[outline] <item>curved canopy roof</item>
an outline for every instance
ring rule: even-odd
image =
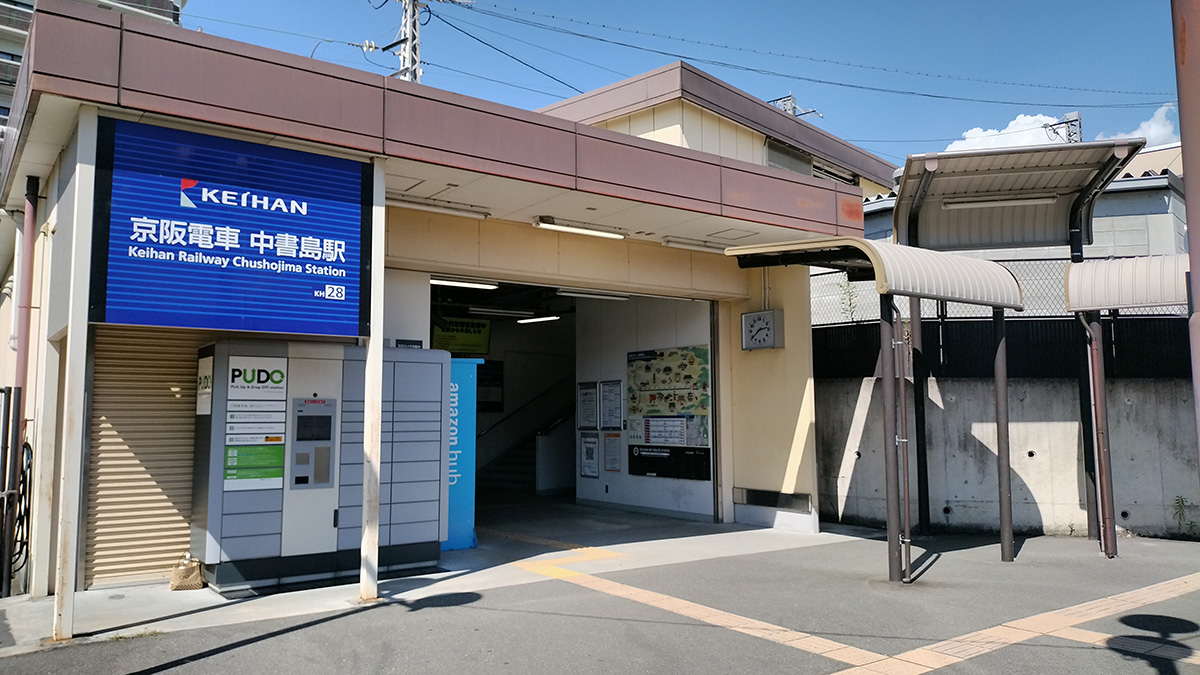
[[[1090,142],[910,155],[898,179],[894,224],[898,242],[938,250],[969,250],[1070,244],[1073,228],[1078,242],[1092,243],[1091,222],[1095,199],[1145,144],[1145,138],[1125,138]]]
[[[874,278],[878,293],[916,297],[1019,310],[1023,309],[1021,289],[1011,272],[993,261],[852,237],[830,237],[771,245],[732,247],[725,250],[726,256],[736,256],[741,267],[748,268],[784,265],[815,265],[846,270],[861,277]]]
[[[1187,304],[1186,275],[1190,267],[1187,254],[1086,261],[1068,264],[1065,281],[1067,308],[1071,312],[1181,305]]]

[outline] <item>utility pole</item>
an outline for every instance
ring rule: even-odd
[[[403,6],[403,19],[398,39],[400,68],[397,72],[399,79],[416,83],[420,82],[422,71],[420,63],[420,40],[419,36],[420,20],[420,10],[423,5],[417,0],[399,0]]]
[[[419,0],[395,0],[402,3],[403,13],[401,28],[396,41],[381,48],[382,52],[398,48],[399,68],[393,75],[402,80],[419,83],[422,74],[420,54],[420,13],[427,5]],[[435,0],[439,2],[462,5],[467,4],[472,0]]]
[[[1051,141],[1056,137],[1061,139],[1067,143],[1079,143],[1083,141],[1082,132],[1082,121],[1080,113],[1076,111],[1067,113],[1064,115],[1061,121],[1055,123],[1042,125]]]

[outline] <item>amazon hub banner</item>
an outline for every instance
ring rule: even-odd
[[[338,336],[362,336],[368,333],[371,179],[370,164],[103,117],[100,121],[94,224],[90,320],[105,323]]]

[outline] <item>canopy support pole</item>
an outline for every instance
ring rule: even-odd
[[[881,405],[883,413],[883,438],[885,466],[886,520],[889,575],[889,582],[899,582],[903,581],[900,533],[900,497],[898,465],[896,410],[896,378],[894,354],[895,320],[892,303],[894,298],[889,294],[880,294],[880,345]]]
[[[994,366],[997,443],[997,465],[999,496],[1001,555],[1002,562],[1011,562],[1015,559],[1013,529],[1009,431],[1006,333],[1004,308],[993,308],[993,319],[995,354]]]

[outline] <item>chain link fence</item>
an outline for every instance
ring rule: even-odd
[[[847,273],[813,266],[811,280],[812,325],[821,326],[875,322],[879,321],[879,300],[874,281],[849,281]],[[1065,303],[1065,278],[1068,260],[1028,260],[997,261],[1012,272],[1021,286],[1024,312],[1006,311],[1009,318],[1061,318],[1070,316]],[[993,312],[990,307],[960,303],[921,300],[921,316],[933,318],[942,315],[948,319],[968,319],[989,318]],[[1122,315],[1172,316],[1187,317],[1187,306],[1154,307],[1120,311]],[[896,303],[901,318],[909,317],[909,300],[898,297]]]

